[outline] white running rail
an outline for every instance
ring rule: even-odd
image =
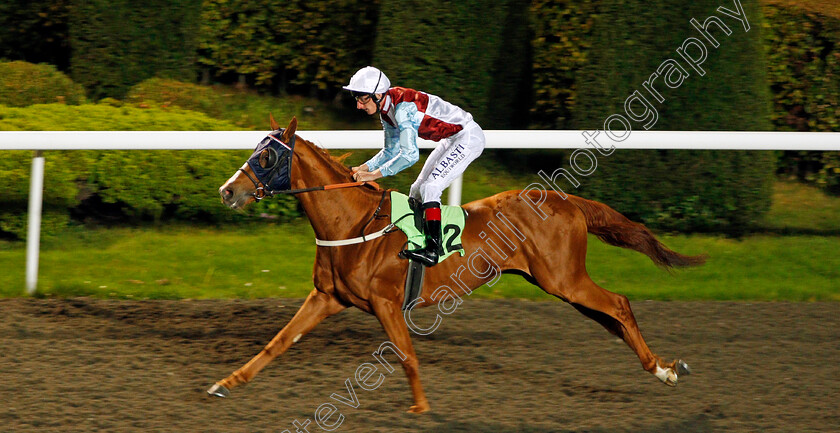
[[[32,164],[27,241],[26,290],[31,295],[37,289],[41,213],[44,176],[44,157],[41,151],[58,150],[204,150],[253,149],[269,132],[221,131],[217,132],[195,131],[28,131],[24,132],[0,132],[0,150],[35,150]],[[840,151],[840,133],[693,131],[634,131],[623,141],[614,143],[603,133],[596,137],[601,146],[608,147],[614,144],[617,149],[693,149],[716,150],[807,150]],[[583,131],[561,131],[521,130],[513,131],[485,130],[486,148],[503,149],[575,149],[595,146],[587,143]],[[299,131],[298,135],[326,149],[379,149],[382,145],[382,131]],[[460,205],[462,178],[457,178],[450,188],[449,204]],[[421,148],[433,148],[437,143],[418,139]]]

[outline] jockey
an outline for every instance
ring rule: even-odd
[[[379,69],[369,66],[359,70],[343,88],[350,91],[357,101],[357,108],[371,115],[379,114],[384,131],[384,148],[372,158],[360,166],[351,167],[356,181],[374,180],[386,176],[394,175],[417,162],[420,156],[416,138],[443,142],[431,152],[418,178],[411,186],[409,196],[423,204],[425,225],[426,248],[403,251],[403,256],[420,262],[427,266],[432,266],[438,262],[438,253],[441,249],[441,218],[440,203],[442,192],[484,151],[485,139],[483,132],[470,113],[436,96],[408,88],[391,87],[389,79]]]

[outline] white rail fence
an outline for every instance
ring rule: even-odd
[[[0,150],[33,150],[28,213],[26,278],[26,291],[32,295],[37,287],[40,240],[40,226],[43,192],[45,160],[42,151],[55,150],[214,150],[253,149],[268,132],[143,131],[28,131],[24,132],[0,132]],[[602,133],[593,138],[605,149],[614,145],[618,149],[694,149],[717,150],[807,150],[840,151],[840,133],[756,132],[692,131],[638,131],[630,133],[622,142],[614,142]],[[587,142],[583,131],[496,131],[485,131],[487,148],[502,149],[578,149],[597,145]],[[382,145],[382,131],[299,131],[298,135],[326,149],[379,149]],[[460,205],[462,180],[458,178],[450,188],[448,204]],[[420,148],[433,148],[436,143],[419,139]]]

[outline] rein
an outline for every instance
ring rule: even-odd
[[[307,192],[324,191],[370,185],[379,189],[379,185],[373,181],[360,181],[325,185],[299,189],[287,189],[275,190],[269,189],[278,174],[279,170],[284,169],[285,174],[281,173],[284,181],[280,183],[281,187],[290,186],[291,158],[294,147],[294,137],[291,141],[291,145],[288,145],[270,133],[268,138],[282,145],[289,153],[287,165],[282,165],[280,159],[283,155],[279,153],[274,147],[267,147],[269,142],[263,140],[246,164],[254,171],[253,175],[243,168],[238,168],[253,184],[255,189],[252,195],[258,202],[265,198],[281,194],[289,194],[293,195]],[[395,225],[391,224],[373,234],[365,234],[365,230],[375,219],[388,216],[379,214],[388,191],[383,191],[377,207],[374,213],[361,229],[361,236],[354,238],[342,240],[328,241],[316,239],[316,244],[320,246],[335,246],[348,245],[365,242],[388,234]],[[259,157],[259,163],[252,164],[252,159]],[[263,175],[267,175],[269,180],[263,181]],[[258,169],[263,171],[257,173]]]
[[[269,195],[280,194],[295,194],[314,191],[330,190],[337,189],[361,186],[366,185],[371,185],[377,187],[379,185],[371,181],[359,181],[355,182],[334,184],[293,190],[269,191],[268,193]]]
[[[360,181],[347,183],[331,184],[307,188],[291,190],[270,190],[266,191],[261,182],[254,178],[243,168],[238,169],[250,179],[256,188],[253,195],[257,201],[279,194],[296,194],[317,191],[324,191],[370,185],[378,188],[378,183],[371,181]],[[363,226],[361,236],[353,238],[341,240],[326,240],[316,239],[316,245],[329,247],[349,245],[361,243],[369,241],[390,233],[390,230],[396,226],[393,223],[376,232],[365,235],[364,231],[373,221],[381,216],[380,213],[387,191],[383,191],[382,196],[375,211],[371,217]]]
[[[239,170],[251,180],[256,189],[253,195],[257,201],[259,201],[267,197],[272,197],[279,194],[296,194],[315,191],[321,191],[346,188],[368,185],[378,187],[378,184],[372,181],[361,181],[346,183],[332,184],[301,189],[285,190],[266,190],[263,183],[255,178],[241,167]]]

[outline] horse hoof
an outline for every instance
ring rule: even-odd
[[[408,411],[406,412],[410,413],[419,414],[426,412],[430,410],[430,406],[427,404],[425,405],[412,405]]]
[[[678,376],[676,372],[671,368],[666,368],[664,369],[656,365],[656,370],[654,375],[664,383],[669,386],[673,387],[677,385],[678,380]]]
[[[687,364],[682,360],[678,360],[675,364],[678,376],[688,375],[691,374],[691,370]]]
[[[207,390],[207,393],[211,396],[219,397],[222,398],[226,398],[230,396],[230,392],[227,388],[223,386],[215,383],[212,387]]]

